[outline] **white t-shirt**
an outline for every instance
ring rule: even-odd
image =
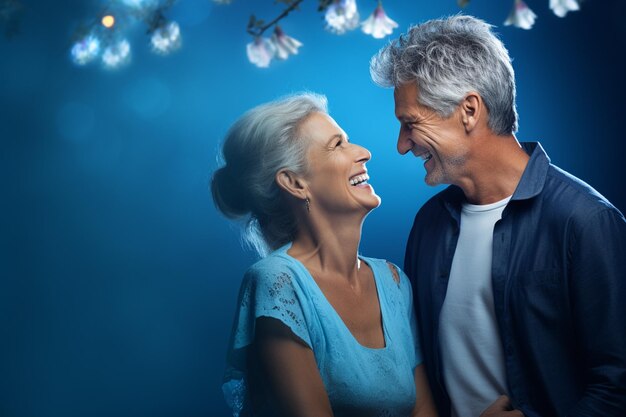
[[[494,401],[502,394],[507,394],[503,351],[495,316],[491,276],[493,232],[494,226],[501,217],[503,211],[510,197],[488,205],[464,204],[461,212],[460,233],[452,264],[446,296],[442,308],[439,327],[440,347],[445,385],[451,399],[452,417],[477,417]]]

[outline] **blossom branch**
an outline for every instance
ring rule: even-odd
[[[260,37],[266,30],[270,28],[276,24],[282,19],[286,17],[291,11],[295,10],[298,6],[304,0],[296,0],[279,15],[269,23],[265,24],[263,20],[257,20],[255,16],[251,15],[249,23],[248,22],[247,32],[251,35],[255,37]]]

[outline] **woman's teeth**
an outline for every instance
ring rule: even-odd
[[[363,175],[356,176],[354,177],[349,180],[351,185],[354,186],[364,183],[365,183],[369,180],[369,176],[367,174],[363,174]]]

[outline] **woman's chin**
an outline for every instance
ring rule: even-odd
[[[362,205],[368,213],[373,210],[377,208],[381,205],[381,198],[373,192],[372,194],[367,200],[362,202]]]

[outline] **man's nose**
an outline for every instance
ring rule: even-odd
[[[397,151],[402,155],[406,154],[408,152],[412,149],[414,144],[407,133],[401,130],[399,133],[397,143]]]

